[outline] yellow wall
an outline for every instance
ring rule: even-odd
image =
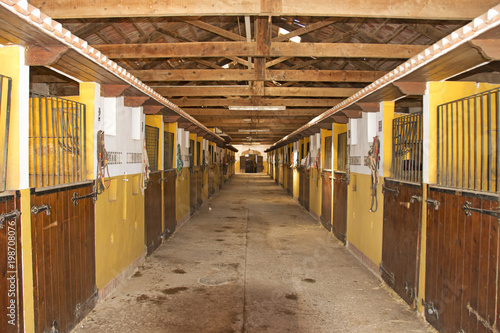
[[[392,161],[392,133],[394,113],[395,102],[382,102],[383,120],[383,149],[384,149],[382,158],[383,160],[383,171],[382,173],[383,177],[390,177]]]
[[[79,102],[86,105],[86,115],[87,123],[86,132],[87,166],[87,179],[94,179],[94,112],[95,108],[96,100],[99,97],[97,88],[97,84],[93,83],[87,83],[83,82],[79,84],[80,95]]]
[[[96,265],[96,283],[99,290],[104,287],[144,253],[144,197],[139,189],[140,174],[113,177],[110,187],[98,196],[95,206],[95,213]]]
[[[377,212],[373,213],[369,212],[371,205],[371,194],[372,190],[371,175],[351,173],[351,180],[348,188],[347,227],[347,241],[351,243],[369,258],[378,267],[381,261],[382,249],[383,210],[383,196],[381,192],[381,186],[377,185],[378,208]],[[383,184],[383,178],[379,179]]]
[[[12,78],[11,106],[9,140],[8,149],[7,170],[8,174],[6,182],[6,189],[17,190],[20,184],[20,177],[19,142],[20,144],[19,130],[20,104],[19,106],[20,82],[20,72],[22,49],[16,46],[0,48],[0,60],[0,74],[7,76]],[[2,115],[2,122],[5,120],[4,115]],[[2,127],[2,135],[4,128]]]

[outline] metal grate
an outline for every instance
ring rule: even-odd
[[[4,133],[3,138],[0,138],[2,140],[1,145],[3,148],[3,153],[0,157],[0,193],[6,190],[7,161],[8,155],[9,130],[10,126],[11,95],[12,87],[12,79],[6,76],[0,75],[0,133]]]
[[[158,171],[158,157],[159,135],[159,128],[151,126],[145,125],[145,132],[146,148],[148,156],[149,164],[151,171]]]
[[[391,173],[391,178],[399,180],[417,183],[422,183],[422,177],[423,142],[422,137],[422,114],[413,114],[393,119],[392,141],[393,147]]]
[[[444,186],[479,191],[498,193],[500,189],[500,139],[499,135],[500,127],[500,116],[499,112],[500,98],[500,87],[438,106],[437,113],[437,183]]]
[[[347,169],[347,132],[338,134],[337,151],[337,170],[340,171],[346,171]]]
[[[323,169],[327,169],[328,170],[332,169],[332,136],[327,136],[329,137],[325,137],[325,163],[323,167]]]
[[[36,188],[73,183],[86,180],[86,109],[84,104],[69,100],[55,97],[49,97],[38,94],[32,93],[30,101],[30,187]]]
[[[164,170],[168,170],[173,168],[174,148],[174,134],[169,132],[164,132]]]

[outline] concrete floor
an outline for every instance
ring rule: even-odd
[[[267,175],[236,174],[228,184],[151,256],[143,264],[131,278],[127,280],[106,300],[98,305],[90,315],[75,328],[74,332],[313,332],[426,332],[433,331],[419,319],[413,311],[359,262],[332,236]]]

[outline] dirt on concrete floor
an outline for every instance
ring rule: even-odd
[[[267,175],[237,174],[186,223],[151,256],[110,297],[99,304],[73,331],[78,333],[101,332],[313,332],[425,332],[433,331],[400,299],[351,255],[335,237],[329,233],[273,181]]]

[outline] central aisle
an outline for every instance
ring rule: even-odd
[[[76,328],[75,332],[348,332],[427,332],[427,328],[405,304],[399,300],[334,238],[267,175],[236,174],[229,183],[150,257],[140,267],[138,271],[101,304]]]

